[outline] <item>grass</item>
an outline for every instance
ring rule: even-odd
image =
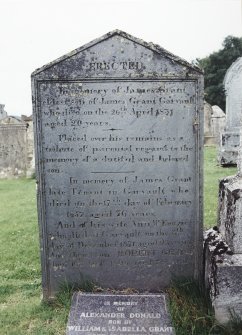
[[[232,318],[231,322],[226,325],[220,325],[216,323],[212,309],[208,298],[206,294],[197,284],[192,281],[186,281],[182,282],[176,282],[167,290],[170,298],[170,309],[173,321],[173,324],[176,330],[176,335],[242,335],[242,321],[236,317]]]
[[[0,335],[57,335],[65,333],[70,304],[71,288],[65,288],[54,304],[41,303],[41,274],[39,258],[39,242],[36,209],[35,180],[17,179],[19,180],[0,180],[0,225],[1,229],[0,242],[0,255],[1,259],[0,276]],[[205,323],[209,330],[214,324],[212,313],[208,315],[206,301],[200,300],[198,290],[190,288],[187,292],[181,284],[170,288],[173,314],[178,318],[175,322],[178,328],[177,335],[208,334],[196,332],[197,327],[202,328]],[[215,148],[205,148],[205,221],[206,227],[216,225],[216,215],[218,187],[218,179],[225,176],[234,174],[236,169],[222,168],[216,165]],[[186,328],[189,323],[191,328]],[[220,333],[223,334],[234,334],[230,333]],[[198,305],[195,301],[200,301]],[[241,334],[237,331],[236,335]]]
[[[69,308],[63,308],[63,304],[57,304],[53,306],[41,303],[41,274],[39,260],[39,252],[38,231],[36,209],[35,180],[17,179],[19,180],[0,180],[0,211],[1,215],[0,220],[1,229],[0,244],[1,265],[0,272],[0,312],[1,316],[0,321],[0,334],[5,335],[25,335],[29,334],[44,335],[52,335],[64,334]]]

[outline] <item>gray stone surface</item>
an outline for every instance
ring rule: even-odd
[[[26,159],[27,155],[26,150],[26,128],[25,124],[12,124],[8,125],[0,124],[0,178],[19,177],[25,176],[26,170]]]
[[[221,234],[211,229],[207,232],[205,239],[205,255],[206,259],[205,266],[205,284],[209,292],[211,298],[215,313],[216,320],[220,323],[226,323],[230,320],[232,315],[241,317],[242,313],[242,286],[241,282],[242,274],[242,254],[233,254],[229,248],[226,242]]]
[[[213,112],[212,111],[211,124],[211,129],[212,133],[215,138],[215,142],[218,147],[220,146],[221,139],[221,135],[224,131],[225,125],[225,119],[226,117],[224,112],[219,106],[215,105],[211,107]]]
[[[32,120],[27,123],[19,117],[12,116],[8,116],[0,120],[0,178],[8,178],[27,177],[31,177],[35,170],[34,166],[33,145],[33,131]]]
[[[226,128],[229,130],[236,128],[240,131],[241,114],[242,92],[241,88],[242,82],[242,57],[239,57],[230,67],[227,71],[224,80],[224,84],[226,96]]]
[[[32,76],[36,142],[36,154],[38,189],[38,208],[40,229],[44,296],[48,298],[53,296],[63,281],[78,283],[85,277],[104,287],[124,288],[128,287],[155,292],[168,285],[173,276],[186,276],[200,278],[202,264],[202,172],[201,153],[203,141],[203,77],[200,70],[157,46],[142,41],[120,31],[114,31],[37,70]]]
[[[242,223],[242,179],[238,176],[234,176],[225,178],[220,181],[219,192],[219,229],[224,238],[229,246],[233,253],[238,253],[242,254]]]
[[[75,293],[72,300],[72,304],[69,317],[66,334],[69,335],[79,334],[92,335],[110,335],[133,334],[139,335],[148,334],[166,334],[174,335],[175,333],[171,323],[171,319],[167,307],[167,299],[165,295],[121,295],[99,294],[89,294]]]
[[[211,105],[205,101],[204,104],[204,145],[207,146],[214,146],[216,143],[216,139],[212,131],[212,120],[213,110]]]
[[[34,147],[34,143],[33,124],[33,120],[32,115],[30,116],[22,115],[21,118],[25,123],[27,127],[27,160],[26,164],[27,166],[26,177],[32,177],[35,173],[35,164]]]
[[[233,131],[229,131],[225,130],[221,135],[221,139],[220,156],[219,161],[220,159],[220,164],[223,166],[233,166],[237,165],[238,154],[238,150],[240,141],[240,137],[239,132]]]
[[[224,133],[222,134],[222,138],[220,150],[220,159],[221,165],[236,165],[237,161],[239,142],[240,125],[242,112],[242,57],[239,57],[230,67],[227,71],[224,81],[224,84],[226,96],[226,124]]]
[[[4,104],[0,104],[0,119],[2,119],[6,117],[7,115],[7,113],[4,108],[6,106]]]

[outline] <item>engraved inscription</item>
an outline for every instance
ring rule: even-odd
[[[39,87],[41,99],[43,141],[42,146],[45,181],[46,213],[48,220],[48,234],[49,260],[51,276],[57,277],[65,273],[71,279],[77,282],[80,274],[84,274],[106,286],[122,286],[122,282],[117,285],[118,277],[128,270],[127,281],[132,286],[144,287],[143,278],[149,269],[151,283],[155,288],[157,284],[152,284],[154,272],[159,276],[159,272],[169,280],[172,275],[178,273],[181,267],[187,269],[188,276],[194,265],[194,227],[193,222],[195,218],[195,174],[191,167],[195,165],[195,142],[196,132],[193,126],[196,110],[196,89],[194,81],[163,81],[103,82],[97,83],[86,81],[82,82],[42,82]]]
[[[91,333],[94,335],[100,335],[111,334],[115,335],[124,334],[135,334],[139,335],[144,334],[174,334],[174,330],[171,324],[170,316],[167,311],[166,298],[164,295],[109,295],[97,295],[79,294],[75,293],[73,299],[67,329],[67,334],[70,335],[75,334],[75,332],[86,332]]]

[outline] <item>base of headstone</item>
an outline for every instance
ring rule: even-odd
[[[77,291],[73,296],[66,333],[66,335],[82,334],[89,335],[113,335],[134,334],[138,335],[149,334],[165,334],[174,335],[175,331],[171,323],[171,319],[167,307],[167,298],[165,294],[142,294],[138,295],[110,294],[85,294]]]
[[[224,324],[231,320],[235,316],[242,316],[242,310],[242,254],[232,254],[227,244],[223,239],[221,234],[211,229],[207,232],[205,240],[205,285],[209,293],[215,313],[215,318],[219,323]]]
[[[240,141],[240,137],[239,132],[225,131],[222,135],[221,140],[219,160],[222,166],[226,166],[237,165],[238,152]]]

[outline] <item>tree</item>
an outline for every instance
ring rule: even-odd
[[[211,54],[209,56],[202,59],[197,59],[196,64],[201,67],[204,71],[205,83],[205,100],[212,105],[217,105],[225,111],[225,97],[223,83],[224,78],[227,70],[231,65],[237,58],[242,56],[242,38],[235,37],[231,36],[227,36],[224,40],[222,46],[224,47],[218,51]]]

